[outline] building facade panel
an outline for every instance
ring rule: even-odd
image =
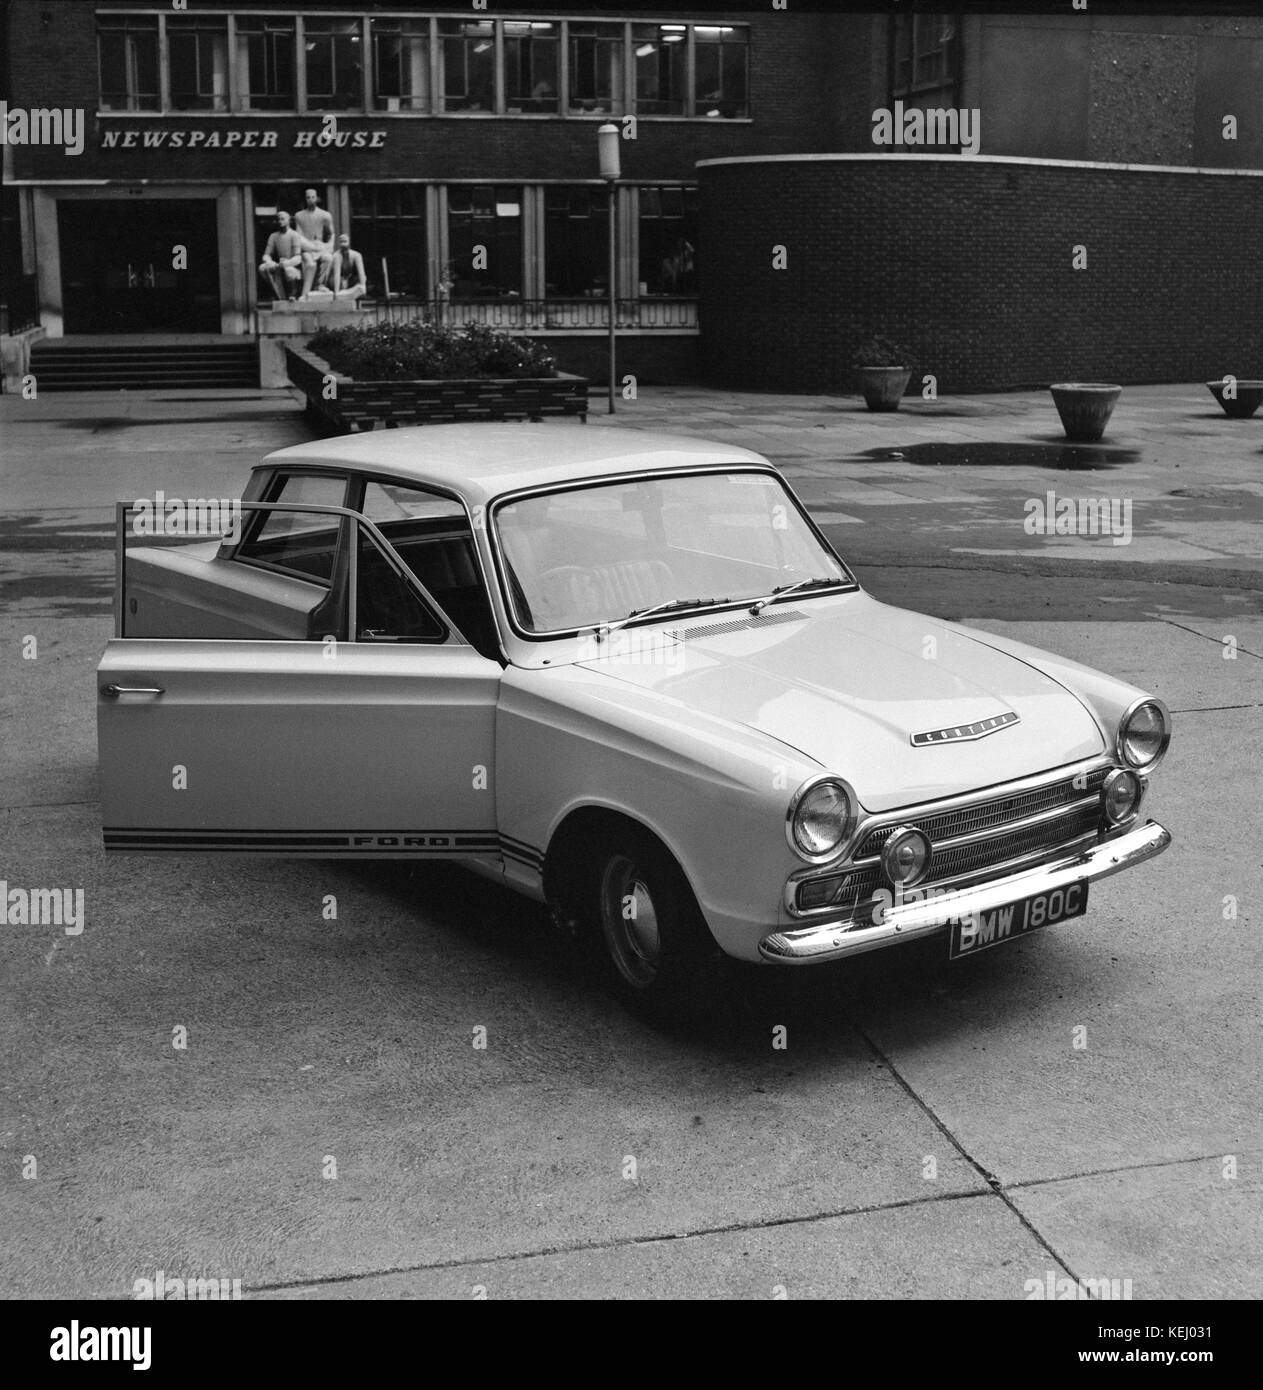
[[[701,240],[711,246],[702,283],[702,362],[712,382],[758,389],[832,391],[851,389],[850,354],[866,337],[881,333],[911,348],[919,374],[934,374],[939,392],[1034,387],[1058,380],[1167,381],[1252,373],[1263,356],[1263,260],[1255,253],[1263,224],[1263,175],[947,156],[876,155],[719,163],[700,167]],[[1079,247],[1085,250],[1084,268],[1073,268]]]

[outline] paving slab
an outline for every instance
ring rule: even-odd
[[[1263,1299],[1263,1151],[1216,1154],[1197,1161],[1066,1180],[1010,1192],[1014,1205],[1034,1224],[1080,1278],[1130,1279],[1132,1299],[1220,1300]],[[1198,1322],[1173,1313],[1160,1319],[1164,1324]]]

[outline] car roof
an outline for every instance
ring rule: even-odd
[[[259,466],[308,464],[387,474],[415,483],[448,489],[474,504],[487,502],[510,491],[612,474],[721,464],[768,465],[767,459],[747,449],[711,440],[620,427],[584,425],[577,420],[568,424],[488,423],[432,425],[368,431],[314,441],[269,453]]]

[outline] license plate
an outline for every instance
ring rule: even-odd
[[[989,947],[1011,940],[1044,926],[1083,915],[1087,908],[1088,882],[1082,881],[1049,892],[1031,896],[1012,904],[988,910],[952,924],[949,959],[955,959],[975,954]]]

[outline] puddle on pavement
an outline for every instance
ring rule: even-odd
[[[1141,450],[1090,444],[999,442],[964,443],[926,442],[901,448],[879,447],[864,451],[852,457],[885,461],[905,461],[920,466],[1026,466],[1058,471],[1091,471],[1115,468],[1141,459]]]

